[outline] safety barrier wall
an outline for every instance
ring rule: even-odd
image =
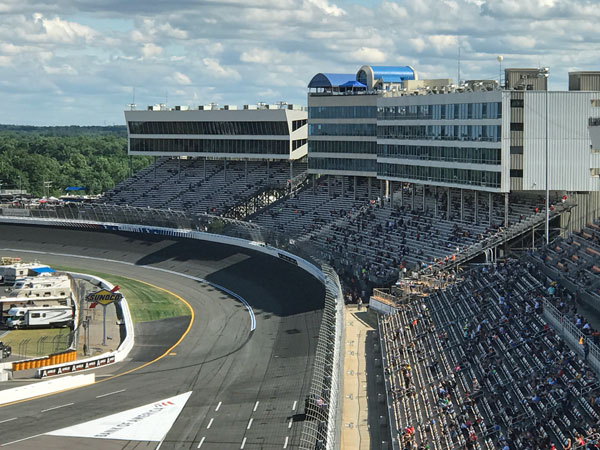
[[[0,399],[0,404],[4,404],[48,394],[91,384],[95,383],[95,374],[84,374],[73,376],[63,377],[35,383],[10,389],[3,390]]]
[[[75,361],[76,359],[76,352],[72,350],[62,352],[38,358],[35,358],[18,361],[12,363],[12,371],[18,371],[32,369],[37,369],[42,367]]]
[[[39,369],[36,373],[37,378],[43,378],[56,375],[84,370],[93,369],[104,365],[111,364],[124,360],[128,355],[134,345],[135,339],[135,335],[133,323],[126,299],[124,297],[114,305],[120,309],[122,314],[126,331],[126,337],[120,344],[116,351],[103,353],[94,357],[75,361],[76,360],[62,361]],[[110,291],[114,288],[114,285],[98,277],[86,274],[73,272],[69,272],[72,277],[76,279],[81,279],[96,285],[100,288]]]
[[[313,428],[311,422],[306,420],[301,441],[301,448],[311,448],[308,441],[319,442],[328,450],[339,450],[341,443],[341,420],[343,365],[343,347],[344,308],[343,295],[338,277],[333,269],[327,268],[327,277],[322,270],[307,260],[290,252],[271,246],[265,243],[234,237],[192,230],[109,222],[102,222],[86,220],[0,216],[0,222],[21,225],[34,225],[64,227],[93,231],[118,231],[195,239],[235,246],[245,248],[263,253],[297,266],[313,276],[325,285],[327,294],[325,309],[321,328],[324,338],[318,342],[322,344],[317,350],[314,367],[313,382],[311,386],[311,392],[316,394],[317,389],[328,386],[327,395],[329,401],[326,416],[319,415],[320,429]],[[85,359],[77,363],[86,363]]]

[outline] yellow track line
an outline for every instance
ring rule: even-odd
[[[87,385],[69,388],[54,392],[11,402],[0,405],[0,408],[38,399],[65,392],[90,386],[96,384],[114,379],[131,373],[146,367],[160,360],[166,356],[180,344],[190,331],[195,319],[195,314],[191,305],[184,299],[180,296],[166,289],[141,280],[126,277],[122,277],[142,283],[172,295],[186,305],[190,311],[191,317],[188,326],[177,342],[168,349],[161,355],[154,359],[139,366],[129,370]]]

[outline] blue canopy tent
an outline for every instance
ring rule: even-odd
[[[57,272],[53,269],[49,267],[38,267],[40,268],[36,268],[32,269],[32,271],[38,274],[47,273],[53,273]]]
[[[65,191],[71,192],[72,191],[85,191],[85,188],[83,187],[69,187],[65,188]]]
[[[344,83],[342,84],[338,87],[348,90],[353,90],[351,91],[358,90],[366,90],[367,86],[366,85],[355,80],[351,80]]]

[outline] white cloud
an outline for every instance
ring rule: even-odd
[[[77,75],[78,73],[71,65],[67,64],[63,64],[62,66],[58,67],[53,67],[45,65],[43,67],[44,71],[48,74],[53,75]]]
[[[192,83],[189,77],[186,75],[180,72],[176,72],[173,74],[173,78],[176,83],[180,85],[191,85]]]
[[[42,26],[45,32],[43,35],[44,40],[57,43],[70,44],[80,40],[90,43],[99,34],[90,27],[74,22],[66,21],[56,17],[49,19],[37,12],[33,17],[35,23],[41,23]]]
[[[220,64],[219,60],[212,58],[203,58],[202,61],[208,70],[210,74],[216,77],[227,79],[238,80],[242,78],[239,72],[232,68],[225,67]]]
[[[154,58],[162,54],[163,50],[162,47],[152,43],[148,43],[144,44],[141,50],[142,54],[144,58]]]
[[[335,5],[331,4],[326,0],[306,0],[311,4],[315,6],[327,14],[336,17],[338,17],[347,14],[344,10]]]
[[[362,47],[358,49],[351,52],[350,54],[353,60],[362,61],[365,63],[381,63],[386,61],[386,54],[378,49],[367,47]]]

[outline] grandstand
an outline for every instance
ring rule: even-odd
[[[397,306],[397,312],[381,318],[380,328],[389,398],[398,448],[479,448],[540,449],[565,448],[570,440],[573,448],[583,448],[589,443],[598,442],[598,425],[600,418],[600,385],[597,375],[587,362],[590,343],[582,337],[580,348],[575,351],[549,326],[544,309],[553,309],[552,304],[568,303],[568,291],[546,290],[552,281],[542,276],[533,265],[511,261],[492,268],[485,268],[469,271],[461,282],[423,298],[417,298]],[[563,320],[574,320],[572,304],[562,310],[569,314]]]

